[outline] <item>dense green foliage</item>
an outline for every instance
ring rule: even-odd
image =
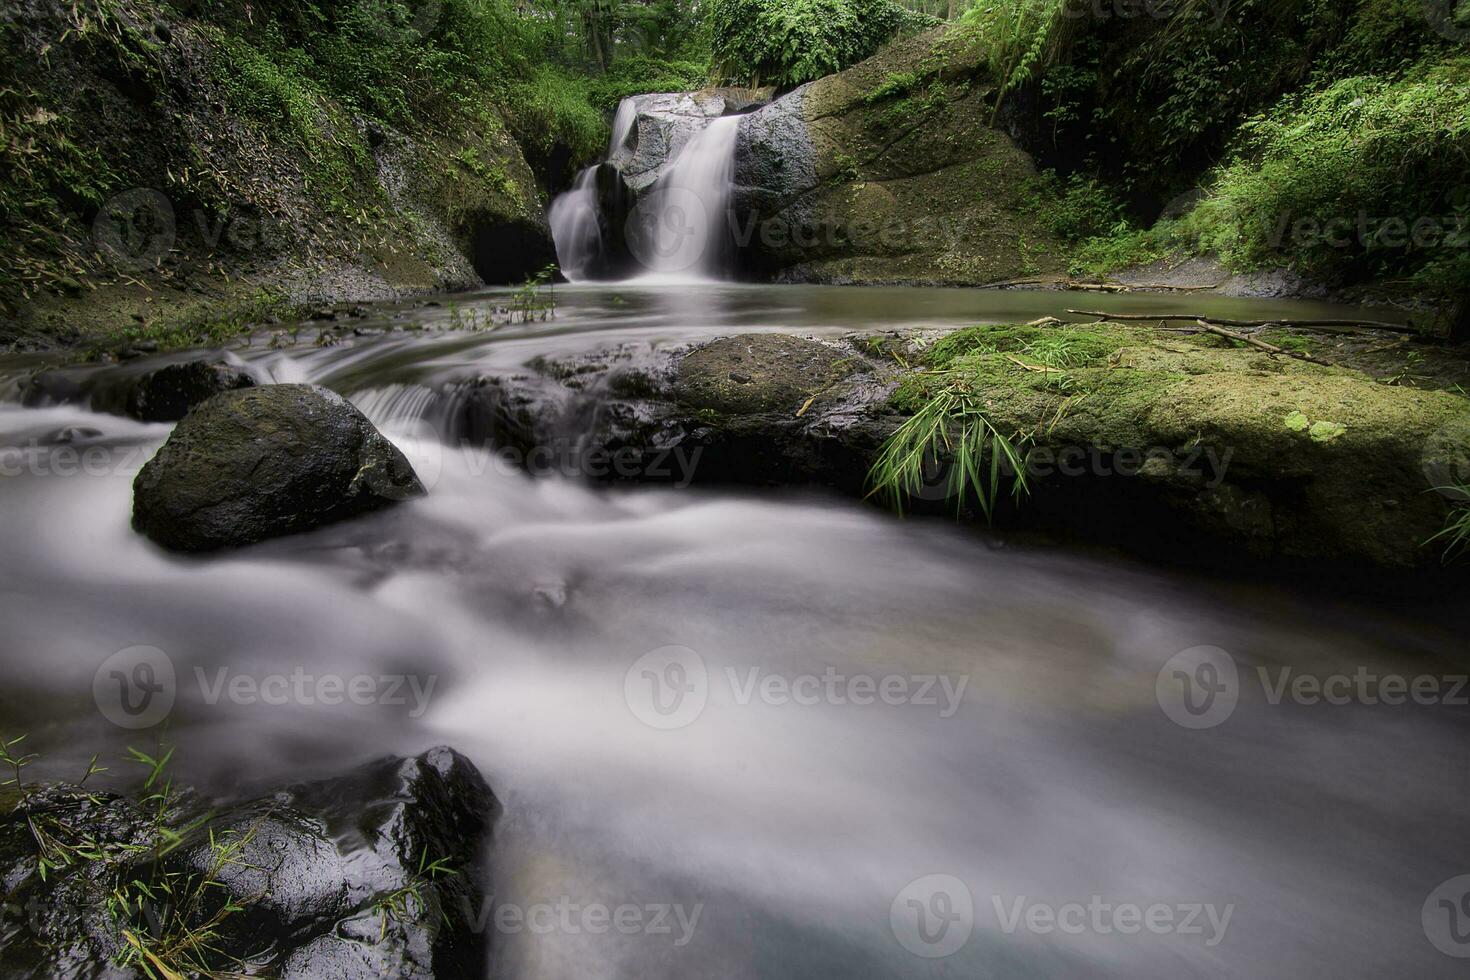
[[[715,0],[709,17],[714,73],[725,81],[752,86],[769,85],[787,88],[843,69],[873,54],[878,47],[899,33],[918,30],[937,23],[933,17],[913,11],[890,0]]]
[[[319,247],[321,239],[355,234],[374,243],[403,237],[379,185],[374,150],[389,132],[409,136],[421,149],[420,171],[472,174],[478,186],[500,192],[507,212],[558,188],[605,147],[610,114],[621,97],[642,91],[697,88],[709,74],[701,21],[689,0],[621,0],[588,4],[548,0],[523,5],[506,0],[207,0],[40,0],[0,12],[0,237],[10,246],[0,261],[0,303],[11,304],[40,292],[76,293],[111,268],[93,247],[92,223],[106,200],[132,187],[155,188],[180,212],[258,214]],[[338,225],[326,232],[317,217],[296,221],[298,192]],[[537,188],[516,169],[514,140],[541,186]]]
[[[671,86],[687,88],[703,81],[704,67],[664,57],[698,52],[695,29],[679,19],[673,2],[576,5],[552,3],[521,10],[502,0],[322,0],[310,4],[280,3],[268,19],[252,14],[254,26],[230,23],[232,51],[249,44],[260,57],[259,75],[280,74],[267,85],[278,92],[291,85],[313,87],[342,105],[400,128],[437,130],[460,118],[494,128],[490,112],[495,109],[534,156],[562,146],[571,160],[583,161],[596,155],[606,140],[605,114],[623,95]]]
[[[1178,0],[1126,17],[1071,0],[981,0],[966,15],[963,28],[976,37],[998,85],[996,113],[1004,112],[1048,169],[1033,187],[1032,200],[1054,233],[1073,244],[1073,273],[1094,274],[1181,251],[1218,254],[1236,270],[1287,265],[1307,274],[1340,281],[1393,280],[1420,291],[1463,292],[1470,288],[1470,181],[1466,181],[1470,106],[1470,4],[1413,0],[1241,0],[1228,4]],[[1149,224],[1172,198],[1185,193],[1201,197],[1197,207],[1169,207],[1162,222]]]
[[[1470,56],[1418,65],[1399,76],[1353,76],[1285,101],[1271,112],[1246,122],[1236,152],[1218,174],[1212,196],[1201,208],[1199,226],[1201,242],[1241,266],[1290,263],[1310,272],[1350,275],[1355,278],[1410,276],[1423,288],[1470,282]]]

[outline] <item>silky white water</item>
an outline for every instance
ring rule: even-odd
[[[652,281],[697,280],[701,278],[720,278],[731,258],[733,243],[730,204],[733,187],[735,145],[740,121],[738,116],[716,118],[688,141],[666,174],[658,181],[647,200],[639,202],[640,231],[634,251]]]
[[[570,189],[554,198],[547,216],[564,276],[573,283],[597,279],[599,263],[612,248],[626,246],[637,278],[648,284],[684,284],[727,277],[733,257],[734,232],[730,209],[739,116],[713,118],[685,142],[655,185],[645,190],[620,227],[608,227],[608,217],[599,214],[597,175],[600,164],[582,170]],[[638,99],[623,99],[614,117],[607,158],[613,158],[626,148],[637,126]],[[623,243],[605,241],[607,235],[624,236]]]
[[[596,184],[596,166],[582,170],[574,180],[572,188],[555,198],[548,209],[547,218],[552,231],[559,266],[564,276],[573,283],[588,279],[590,268],[603,248],[602,234],[597,213]]]
[[[528,924],[494,926],[494,972],[510,978],[1199,977],[1452,977],[1463,969],[1426,942],[1420,910],[1435,885],[1470,868],[1462,818],[1470,799],[1464,708],[1270,703],[1260,684],[1245,685],[1237,711],[1220,727],[1192,732],[1170,722],[1155,696],[1159,671],[1176,652],[1206,644],[1228,650],[1242,671],[1464,673],[1463,612],[1203,577],[1048,546],[1022,546],[939,521],[898,521],[856,501],[815,494],[745,494],[705,489],[600,491],[561,477],[532,480],[479,449],[444,444],[436,413],[445,383],[487,372],[523,371],[536,354],[620,342],[653,346],[740,327],[839,331],[886,312],[887,291],[729,289],[698,306],[680,292],[572,290],[558,322],[493,334],[366,338],[326,350],[240,352],[276,380],[324,380],[348,394],[401,443],[431,489],[427,498],[322,531],[204,560],[166,556],[128,529],[131,474],[170,431],[73,407],[0,408],[0,605],[5,733],[30,732],[40,776],[76,774],[94,751],[150,744],[152,734],[113,727],[92,701],[96,670],[116,650],[143,644],[165,651],[177,672],[177,699],[167,722],[179,778],[227,795],[343,768],[369,756],[449,743],[476,760],[506,807],[488,860],[498,904],[533,916]],[[945,958],[917,956],[894,930],[910,882],[938,873],[963,883],[973,901],[967,941]],[[223,676],[406,676],[401,703],[329,704],[309,695],[274,704],[209,697]],[[1012,911],[1088,903],[1231,910],[1224,927],[1201,912],[1194,932],[1033,926]],[[669,729],[639,696],[645,655],[671,646],[695,652],[705,671],[703,711]],[[902,290],[912,324],[976,320],[984,296]],[[853,678],[905,680],[907,701],[855,703]],[[585,912],[636,908],[636,931]]]

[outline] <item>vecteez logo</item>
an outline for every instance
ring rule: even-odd
[[[939,719],[953,719],[964,703],[970,676],[929,673],[848,673],[829,666],[818,672],[785,673],[756,666],[727,665],[712,673],[700,654],[684,646],[668,646],[645,654],[636,660],[624,676],[623,696],[634,716],[654,728],[667,730],[686,727],[700,717],[714,692],[724,708],[768,708],[778,710],[830,709],[863,710],[878,707],[936,710]]]
[[[652,728],[663,730],[683,728],[697,720],[707,704],[709,689],[709,674],[702,657],[694,650],[681,646],[665,646],[640,656],[626,672],[624,683],[624,699],[635,717]]]
[[[1157,674],[1155,690],[1157,701],[1165,715],[1176,724],[1189,729],[1209,729],[1224,723],[1235,712],[1240,692],[1239,670],[1232,656],[1222,648],[1210,646],[1198,646],[1183,651],[1170,658]]]
[[[443,15],[444,7],[442,0],[418,0],[409,4],[410,15],[409,26],[421,36],[426,37],[434,32],[437,28]]]
[[[123,729],[138,730],[164,723],[178,703],[181,693],[190,704],[205,708],[228,706],[269,710],[285,706],[312,707],[353,706],[403,708],[409,718],[420,718],[427,712],[439,678],[434,674],[312,672],[300,665],[283,672],[242,673],[225,666],[210,669],[197,665],[180,676],[170,656],[154,646],[132,646],[110,655],[98,667],[93,677],[92,696],[101,715]]]
[[[1426,20],[1435,32],[1452,41],[1463,41],[1470,38],[1470,0],[1421,0],[1422,10]]]
[[[1421,921],[1425,935],[1433,946],[1446,956],[1457,958],[1470,958],[1470,875],[1461,875],[1443,882],[1430,893],[1421,908]]]
[[[118,651],[110,656],[98,667],[93,679],[93,698],[100,712],[111,722],[121,728],[135,730],[149,728],[162,722],[173,709],[177,691],[174,663],[164,651],[151,646],[135,646]]]
[[[681,273],[690,270],[701,262],[710,246],[715,229],[707,205],[696,192],[681,187],[670,187],[650,192],[638,201],[625,222],[625,239],[632,256],[650,272]]]
[[[1456,503],[1470,502],[1470,419],[1458,416],[1434,430],[1426,440],[1422,449],[1421,468],[1429,488]]]
[[[137,272],[154,267],[174,248],[177,240],[177,228],[175,210],[167,197],[158,191],[145,188],[136,188],[114,196],[102,205],[93,223],[93,242],[99,252],[118,269]]]
[[[931,874],[913,880],[899,892],[890,906],[890,926],[896,940],[907,950],[917,956],[928,959],[944,958],[958,952],[969,940],[975,924],[973,897],[967,885],[957,877],[945,874]]]

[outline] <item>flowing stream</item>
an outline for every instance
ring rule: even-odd
[[[202,561],[165,555],[128,529],[131,478],[170,430],[67,406],[0,405],[0,607],[4,729],[29,732],[44,776],[76,775],[91,754],[150,740],[104,718],[98,668],[118,651],[143,645],[165,652],[175,677],[168,727],[180,778],[231,795],[342,768],[374,755],[451,743],[480,765],[506,807],[492,849],[494,971],[510,978],[1269,977],[1464,976],[1426,937],[1421,916],[1439,883],[1469,871],[1470,729],[1463,706],[1273,703],[1257,671],[1450,677],[1466,672],[1463,604],[1395,601],[1186,573],[960,529],[945,521],[898,521],[860,502],[816,493],[656,489],[600,490],[563,477],[533,479],[448,439],[440,421],[456,385],[472,377],[523,371],[534,356],[622,343],[648,348],[752,328],[831,335],[875,325],[935,327],[1028,319],[1078,303],[1075,294],[736,286],[689,290],[628,286],[559,288],[557,319],[493,332],[372,333],[410,320],[440,326],[504,295],[491,292],[450,307],[383,307],[363,323],[366,335],[332,349],[234,351],[268,380],[323,382],[351,396],[409,453],[432,492],[395,510]],[[1239,704],[1217,727],[1183,728],[1161,707],[1160,674],[1175,655],[1204,645],[1226,651],[1239,669]],[[1255,316],[1341,312],[1314,304],[1139,296],[1087,302]],[[374,703],[333,703],[316,680],[367,677]],[[18,357],[0,363],[0,390],[36,363]],[[1163,909],[1143,927],[1125,909]]]

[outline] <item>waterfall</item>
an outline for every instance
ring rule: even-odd
[[[607,154],[609,158],[623,148],[632,132],[637,118],[637,103],[632,97],[621,100],[615,114],[612,126],[612,132]]]
[[[653,179],[645,178],[635,198],[622,170],[638,153],[640,99],[689,99],[688,95],[624,98],[615,115],[605,159],[579,173],[570,189],[556,198],[547,213],[561,270],[569,281],[634,278],[663,281],[718,279],[729,270],[734,251],[734,237],[729,212],[733,186],[735,144],[739,125],[738,116],[690,117],[690,122],[701,126],[680,145],[673,140],[672,160],[662,160],[662,173]],[[648,158],[638,161],[648,173]]]
[[[630,247],[651,278],[718,278],[728,267],[734,244],[729,210],[733,187],[735,145],[740,118],[728,116],[715,119],[690,139],[669,170],[637,206],[629,229]]]
[[[571,282],[581,282],[591,278],[595,263],[603,251],[603,238],[599,218],[595,180],[598,167],[594,165],[580,172],[570,190],[556,197],[548,212],[548,222],[552,232],[558,263],[564,276]]]

